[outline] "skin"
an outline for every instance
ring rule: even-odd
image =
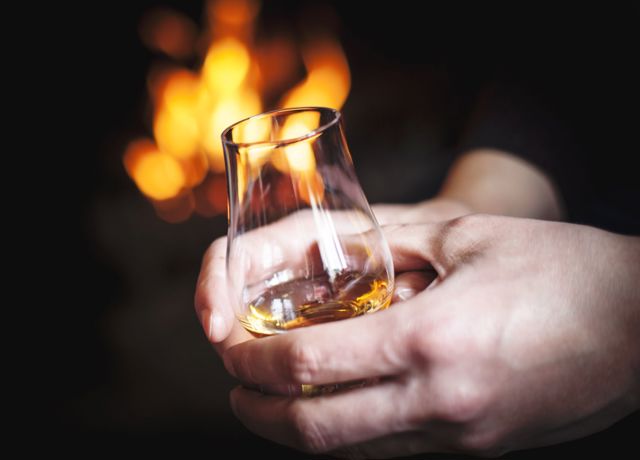
[[[207,335],[223,358],[228,371],[246,385],[233,390],[229,399],[236,415],[253,433],[311,453],[327,452],[344,457],[382,458],[428,452],[460,452],[494,456],[508,451],[568,441],[605,428],[640,407],[640,288],[640,239],[613,234],[589,227],[529,219],[470,214],[486,206],[505,215],[512,210],[539,218],[558,218],[561,209],[550,182],[537,170],[501,152],[474,152],[455,165],[439,198],[413,206],[382,207],[377,210],[394,258],[400,295],[391,309],[371,315],[297,330],[282,335],[255,340],[236,323],[228,305],[224,269],[224,238],[215,242],[205,256],[196,296],[196,308]],[[376,385],[308,399],[297,395],[300,384],[322,384],[372,378],[381,378]],[[473,187],[492,198],[485,205]],[[528,193],[508,192],[516,185],[528,188]],[[499,173],[490,180],[476,175]],[[250,390],[259,386],[268,393]]]

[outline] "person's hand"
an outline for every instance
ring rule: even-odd
[[[196,313],[207,336],[220,354],[233,345],[253,338],[236,320],[228,300],[228,294],[225,262],[227,241],[225,236],[214,241],[204,255],[195,295],[195,305]],[[470,208],[456,200],[436,197],[416,204],[379,204],[372,207],[378,221],[383,225],[391,223],[398,224],[432,222],[448,220],[471,212]],[[434,276],[432,271],[404,272],[396,277],[396,287],[394,293],[394,301],[404,300],[414,295],[430,283]],[[291,224],[285,220],[277,223],[278,227],[271,233],[271,237],[287,237],[286,226]],[[292,248],[296,250],[303,251],[299,248]]]
[[[436,197],[414,204],[377,204],[371,207],[378,221],[382,225],[395,224],[405,224],[441,222],[472,213],[472,209],[461,201],[444,197]]]
[[[282,335],[236,343],[233,332],[223,348],[226,368],[246,384],[295,389],[301,384],[322,384],[382,377],[378,385],[312,398],[268,395],[238,387],[231,392],[231,404],[236,415],[252,432],[277,442],[310,452],[333,452],[339,455],[381,458],[434,451],[459,451],[487,455],[570,440],[603,429],[640,406],[640,289],[640,240],[581,226],[491,216],[471,215],[444,223],[394,226],[385,229],[397,271],[414,270],[431,266],[439,273],[436,282],[413,298],[372,315],[295,330]],[[202,289],[221,291],[222,283],[214,281]],[[223,297],[215,308],[223,309]]]

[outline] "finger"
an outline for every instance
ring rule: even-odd
[[[439,272],[437,256],[439,252],[441,230],[442,224],[427,223],[425,224],[401,224],[387,225],[382,227],[383,232],[390,249],[396,271],[408,271],[423,270],[432,267]]]
[[[362,443],[349,446],[332,451],[331,455],[339,458],[343,458],[351,460],[362,459],[381,459],[401,457],[435,452],[442,453],[452,452],[446,447],[440,445],[425,432],[412,432],[400,433],[386,436]]]
[[[227,338],[235,322],[235,318],[232,306],[229,300],[228,285],[226,277],[226,237],[218,239],[209,247],[204,256],[196,288],[194,303],[197,315],[208,338],[212,343],[219,343]]]
[[[504,223],[505,218],[495,216],[475,215],[469,215],[438,223],[392,225],[382,227],[392,254],[395,270],[400,271],[420,270],[432,266],[435,270],[442,279],[459,265],[469,262],[473,256],[485,250],[496,237]]]
[[[396,276],[395,281],[395,286],[392,300],[394,303],[410,299],[428,287],[437,277],[437,273],[433,270],[426,270],[424,271],[415,271],[402,273]]]
[[[410,420],[417,420],[415,404],[402,403],[409,400],[403,396],[404,386],[397,382],[390,380],[377,385],[343,393],[337,393],[322,397],[310,398],[292,398],[266,395],[242,388],[235,388],[231,394],[231,403],[234,413],[247,428],[260,436],[291,447],[311,452],[325,452],[378,438],[385,435],[417,429]]]
[[[274,267],[286,260],[289,265],[313,266],[318,263],[317,255],[313,250],[314,236],[312,214],[302,211],[242,236],[244,240],[241,246],[245,248],[242,255],[238,255],[238,259],[249,258],[236,267],[237,276],[255,278],[261,281],[265,274],[273,271]],[[226,264],[227,238],[218,238],[209,248],[204,256],[195,294],[195,306],[198,317],[207,336],[211,342],[218,343],[224,340],[231,331],[235,320],[227,279]],[[343,225],[349,221],[350,213],[336,215],[336,223]],[[256,251],[251,248],[270,248],[269,258],[265,259],[264,250]],[[296,228],[296,235],[304,235],[304,238],[291,239],[291,228]],[[252,268],[252,273],[245,273],[244,265]]]
[[[244,342],[251,340],[258,340],[253,336],[241,325],[239,321],[234,321],[232,325],[232,329],[225,339],[220,342],[213,343],[214,348],[220,356],[224,356],[224,354],[228,349],[237,345]]]
[[[403,217],[409,212],[414,205],[394,204],[375,204],[371,208],[379,224],[384,225],[396,223],[404,223]],[[397,221],[401,218],[401,222]]]
[[[262,282],[276,271],[285,261],[288,268],[299,267],[309,271],[321,263],[315,240],[313,217],[309,211],[300,211],[268,225],[239,236],[234,247],[232,274],[237,286],[249,285]],[[195,295],[195,307],[197,315],[209,340],[214,343],[220,343],[230,334],[236,321],[227,272],[226,262],[227,238],[222,237],[213,242],[204,255]],[[349,221],[350,214],[343,213],[335,220],[343,225]],[[292,233],[299,237],[293,238]]]
[[[264,281],[268,274],[275,271],[275,267],[287,260],[288,266],[313,267],[321,262],[317,249],[314,245],[313,221],[310,213],[301,211],[262,228],[242,235],[243,241],[236,244],[233,276],[241,278],[235,281],[237,285],[254,284],[258,281]],[[220,343],[230,334],[236,321],[230,291],[226,265],[227,237],[222,237],[213,242],[204,255],[195,295],[195,309],[206,335],[212,343]],[[342,224],[349,221],[349,214],[339,214],[335,221]],[[304,237],[291,239],[291,228],[296,229],[295,234]],[[360,253],[353,248],[352,256],[356,256]],[[269,254],[265,254],[265,248],[269,248]]]
[[[406,320],[408,313],[406,303],[400,303],[391,309],[346,320],[291,331],[284,334],[242,343],[228,349],[223,358],[228,371],[244,382],[255,384],[278,384],[282,383],[309,384],[322,384],[348,381],[373,377],[396,375],[405,371],[411,363],[411,354],[406,342],[414,324]],[[425,296],[430,293],[426,291],[419,296]]]
[[[471,209],[460,201],[442,197],[437,197],[418,203],[409,205],[391,204],[381,204],[373,205],[372,209],[378,221],[381,225],[394,224],[438,222],[446,221],[457,217],[471,213]]]

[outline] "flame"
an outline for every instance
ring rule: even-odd
[[[131,142],[126,150],[124,158],[125,168],[142,193],[155,200],[164,200],[176,197],[185,185],[185,175],[178,161],[171,156],[158,150],[151,141],[144,139]]]
[[[348,64],[341,46],[335,41],[326,38],[315,42],[304,51],[304,58],[308,73],[307,78],[284,96],[281,106],[286,107],[311,106],[322,106],[340,109],[346,100],[350,87],[350,74]],[[298,182],[298,193],[307,203],[311,204],[312,195],[320,202],[323,196],[324,186],[321,178],[315,171],[315,158],[311,144],[316,136],[287,146],[272,158],[274,166],[282,172],[296,173],[301,176]],[[312,112],[303,112],[287,118],[281,134],[281,139],[292,139],[306,135],[319,127],[319,115]]]
[[[314,42],[304,50],[303,55],[308,74],[304,81],[295,87],[284,96],[281,107],[321,106],[340,109],[346,100],[350,87],[350,73],[347,61],[343,51],[339,43],[333,40],[325,38]]]
[[[199,140],[199,133],[196,115],[200,93],[198,79],[189,72],[180,70],[174,73],[168,77],[166,83],[162,86],[157,111],[155,116],[153,129],[155,138],[161,150],[177,158],[186,159],[197,153]]]
[[[142,21],[140,31],[143,43],[175,59],[187,59],[199,49],[202,54],[202,65],[196,72],[173,65],[154,65],[149,75],[148,86],[154,110],[152,127],[154,140],[138,139],[129,143],[123,158],[125,169],[142,193],[148,197],[161,218],[172,223],[186,220],[194,211],[207,217],[224,211],[226,196],[223,177],[224,161],[220,135],[227,126],[263,111],[263,98],[267,92],[281,87],[296,73],[297,49],[294,43],[282,36],[256,45],[253,40],[254,24],[259,11],[259,2],[255,0],[209,0],[206,9],[207,26],[200,36],[189,18],[167,8],[151,11]],[[312,41],[301,52],[307,76],[280,99],[279,107],[322,106],[340,109],[346,100],[350,87],[350,72],[343,50],[336,40],[326,37]],[[280,172],[287,175],[295,193],[308,203],[323,200],[324,184],[317,170],[312,145],[317,136],[313,136],[277,149],[254,146],[241,147],[239,153],[244,160],[237,177],[241,191],[260,171],[269,160]],[[239,142],[252,143],[267,140],[288,140],[305,136],[319,127],[319,117],[311,113],[291,115],[277,132],[273,132],[268,119],[258,117],[233,130],[233,138]]]
[[[314,171],[300,175],[296,184],[299,195],[305,202],[313,206],[317,205],[318,203],[322,202],[324,195],[325,184],[320,174],[314,170]]]
[[[209,50],[203,66],[203,77],[213,94],[224,94],[230,92],[236,91],[244,81],[250,69],[250,56],[247,47],[234,38],[227,38],[214,43]]]
[[[160,51],[173,58],[178,59],[183,59],[188,58],[194,53],[197,33],[197,29],[193,21],[184,15],[172,10],[165,8],[155,8],[144,15],[140,27],[140,33],[142,41],[150,48]]]
[[[206,132],[211,133],[202,140],[209,158],[211,169],[218,172],[224,172],[224,162],[223,151],[220,137],[224,129],[233,123],[261,111],[261,104],[260,99],[257,93],[251,90],[247,90],[237,93],[233,93],[222,99],[218,102],[208,118],[204,119]]]
[[[244,26],[255,18],[259,8],[258,2],[249,0],[220,0],[209,2],[208,9],[211,23],[215,23],[219,25]]]

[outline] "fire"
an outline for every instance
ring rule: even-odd
[[[276,88],[296,71],[291,63],[296,51],[296,44],[281,37],[258,44],[253,41],[254,24],[259,12],[259,2],[252,0],[210,0],[205,7],[207,24],[200,36],[191,21],[183,15],[168,9],[154,10],[142,20],[141,37],[146,45],[176,60],[191,58],[204,43],[208,43],[201,58],[202,65],[195,71],[179,66],[156,65],[151,70],[148,83],[153,108],[152,139],[135,139],[128,145],[123,160],[127,172],[141,192],[149,198],[160,217],[170,222],[184,221],[194,212],[208,216],[223,212],[226,199],[223,177],[224,160],[220,136],[224,129],[235,122],[263,111],[264,92]],[[318,106],[341,108],[347,98],[350,87],[350,73],[345,55],[339,43],[334,38],[324,37],[313,40],[300,51],[306,70],[306,78],[280,97],[279,107]],[[311,147],[314,136],[274,151],[257,147],[243,149],[242,153],[253,175],[269,160],[282,172],[290,175],[300,197],[308,202],[321,199],[324,188]],[[301,137],[318,128],[319,119],[309,114],[299,114],[288,119],[277,135],[281,140]],[[249,143],[264,139],[269,135],[270,127],[256,119],[233,136]],[[279,65],[275,65],[274,56],[280,58]]]
[[[154,119],[153,129],[155,138],[161,150],[179,159],[187,159],[196,154],[198,149],[199,135],[197,120],[197,108],[200,95],[198,78],[185,71],[178,71],[168,77],[167,81],[161,91]]]
[[[232,93],[225,97],[220,99],[208,117],[205,121],[205,128],[209,134],[203,140],[203,146],[209,157],[210,166],[213,171],[220,172],[224,172],[224,160],[222,147],[220,137],[224,129],[235,122],[260,112],[262,106],[258,94],[250,90],[237,93]]]
[[[148,12],[143,19],[140,26],[140,32],[141,38],[145,45],[152,49],[160,51],[171,57],[178,59],[189,58],[194,52],[194,46],[196,41],[197,29],[194,23],[187,17],[174,11],[164,8],[157,8]]]
[[[241,86],[250,70],[251,61],[249,50],[240,42],[233,38],[225,38],[216,43],[211,46],[204,62],[202,77],[213,95],[230,93],[235,91]]]
[[[331,39],[324,38],[315,42],[305,49],[303,55],[308,74],[304,81],[286,94],[282,102],[281,107],[318,106],[340,108],[346,100],[350,87],[350,74],[347,60],[339,43]]]
[[[165,200],[177,196],[185,185],[185,175],[179,162],[171,156],[158,150],[151,142],[144,140],[132,142],[125,153],[124,162],[130,175],[142,193],[155,200]]]

